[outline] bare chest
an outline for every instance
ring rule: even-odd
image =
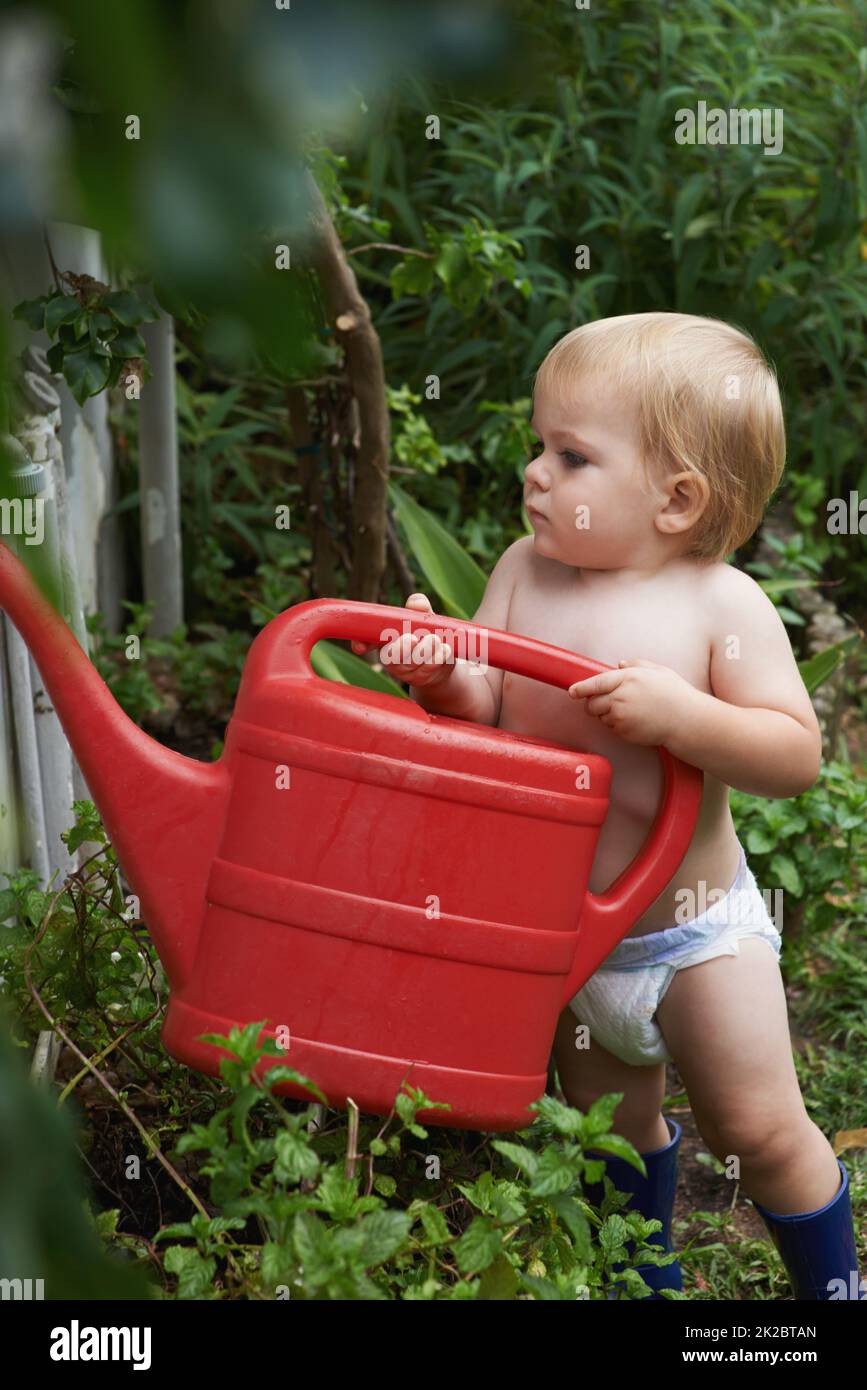
[[[658,583],[598,596],[583,594],[575,572],[558,566],[554,571],[528,577],[528,583],[515,585],[509,612],[508,629],[615,667],[621,659],[641,658],[669,666],[702,691],[709,691],[709,647],[700,604],[700,585],[691,594],[682,582]],[[610,755],[613,748],[627,755],[626,745],[562,690],[508,672],[504,677],[499,727]],[[652,750],[631,749],[646,754],[655,760]]]
[[[700,690],[709,693],[710,641],[704,610],[702,575],[681,572],[640,585],[601,592],[581,585],[577,572],[532,558],[524,582],[515,584],[507,620],[508,629],[616,667],[621,659],[639,658],[668,666]],[[508,673],[504,674],[499,727],[515,733],[545,738],[608,758],[613,772],[608,815],[600,833],[589,881],[590,891],[604,892],[639,851],[650,829],[662,793],[662,769],[657,750],[622,740],[563,690]],[[731,881],[738,854],[725,785],[705,775],[702,808],[692,842],[676,879],[631,928],[631,936],[674,922],[676,883]]]

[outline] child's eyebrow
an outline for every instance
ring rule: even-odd
[[[575,443],[581,448],[593,452],[598,452],[596,446],[588,443],[572,432],[554,430],[551,433],[553,437],[561,439],[570,440]],[[538,428],[533,417],[530,422],[531,428],[538,434]]]

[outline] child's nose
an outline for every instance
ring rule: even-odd
[[[530,483],[540,488],[547,488],[550,483],[550,477],[547,468],[542,461],[542,455],[528,463],[525,468],[524,478],[526,482]]]

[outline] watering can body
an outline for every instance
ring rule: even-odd
[[[551,1044],[559,1012],[672,878],[690,842],[701,799],[702,775],[660,749],[666,782],[656,820],[639,854],[602,896],[586,891],[598,835],[607,811],[612,768],[604,757],[425,711],[412,701],[321,679],[309,667],[310,650],[321,638],[353,638],[379,645],[400,631],[438,631],[453,644],[482,638],[489,664],[564,687],[605,666],[550,645],[454,619],[345,600],[312,600],[289,609],[264,627],[250,649],[220,761],[206,766],[151,741],[116,707],[102,682],[77,644],[55,671],[46,641],[34,654],[166,969],[171,989],[162,1035],[167,1050],[190,1066],[217,1075],[221,1051],[200,1037],[259,1020],[280,1042],[287,1065],[316,1083],[336,1108],[352,1099],[365,1113],[388,1114],[401,1087],[412,1086],[452,1108],[418,1111],[423,1122],[483,1130],[512,1130],[533,1123],[529,1105],[544,1092]],[[87,708],[74,710],[60,685],[62,672],[90,682]],[[0,562],[0,603],[24,617],[9,593],[9,553]],[[303,1086],[283,1081],[277,1091],[310,1100]]]

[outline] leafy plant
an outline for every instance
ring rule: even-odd
[[[231,1099],[206,1125],[196,1125],[178,1141],[177,1153],[203,1152],[211,1205],[220,1217],[199,1217],[164,1228],[156,1239],[184,1238],[188,1243],[167,1248],[165,1270],[178,1276],[178,1297],[218,1297],[235,1286],[235,1275],[243,1270],[248,1296],[345,1299],[439,1299],[601,1296],[610,1287],[612,1266],[625,1258],[628,1266],[617,1284],[638,1298],[648,1290],[627,1256],[625,1240],[636,1239],[636,1260],[666,1264],[673,1257],[648,1248],[661,1223],[621,1210],[626,1199],[607,1182],[602,1214],[581,1199],[578,1173],[601,1181],[605,1162],[582,1157],[587,1146],[618,1154],[642,1166],[634,1148],[609,1129],[620,1095],[603,1098],[584,1116],[545,1095],[538,1104],[539,1120],[522,1143],[494,1139],[490,1145],[516,1172],[509,1178],[485,1171],[473,1181],[455,1183],[471,1214],[460,1233],[451,1229],[437,1198],[416,1194],[398,1210],[387,1205],[412,1174],[404,1143],[431,1138],[416,1116],[434,1103],[416,1088],[397,1093],[393,1113],[384,1124],[355,1117],[349,1128],[359,1136],[341,1161],[337,1134],[327,1128],[317,1142],[312,1106],[291,1113],[272,1089],[283,1080],[317,1089],[279,1059],[283,1055],[273,1039],[260,1040],[261,1022],[204,1039],[230,1053],[219,1065]],[[261,1239],[254,1244],[230,1232],[246,1231],[253,1218]],[[250,1120],[264,1113],[274,1122],[252,1133]],[[276,1065],[262,1072],[261,1062],[274,1057]],[[395,1116],[398,1130],[384,1137]]]
[[[124,632],[113,634],[107,632],[102,614],[98,612],[87,616],[87,628],[97,639],[93,655],[94,663],[123,710],[138,723],[165,709],[165,696],[156,683],[155,674],[170,672],[182,708],[216,718],[231,708],[251,639],[248,632],[202,622],[191,627],[201,640],[190,641],[191,628],[183,622],[166,638],[147,636],[154,603],[135,603],[124,599],[124,606],[131,611],[132,617]],[[136,647],[131,647],[130,638],[138,639]],[[131,650],[139,651],[140,655],[129,657]]]
[[[732,813],[760,887],[781,887],[790,906],[804,909],[810,922],[818,928],[827,928],[839,918],[841,908],[847,903],[855,910],[867,910],[864,893],[867,882],[862,867],[867,861],[867,789],[844,762],[826,762],[815,785],[795,798],[771,800],[731,791]]]
[[[80,405],[107,387],[116,385],[122,376],[136,375],[141,386],[150,378],[145,359],[145,342],[139,330],[140,324],[157,320],[160,311],[150,288],[143,283],[115,290],[86,274],[56,271],[57,287],[32,300],[20,302],[13,310],[13,317],[25,322],[34,332],[45,331],[54,344],[47,351],[47,360],[52,372],[63,375],[74,398]]]

